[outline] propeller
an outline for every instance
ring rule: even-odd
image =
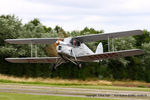
[[[58,54],[56,48],[59,44],[59,41],[62,41],[62,38],[67,38],[68,36],[68,34],[61,28],[59,29],[58,30],[58,34],[57,32],[58,38],[58,40],[56,41],[57,42],[51,45],[48,45],[45,49],[48,56],[51,56],[56,57]]]

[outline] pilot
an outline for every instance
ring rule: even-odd
[[[76,40],[73,40],[73,45],[75,45],[76,47],[77,43]]]

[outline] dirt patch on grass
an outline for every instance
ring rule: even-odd
[[[84,80],[71,79],[67,79],[53,78],[43,78],[41,77],[37,78],[33,78],[19,77],[9,76],[0,74],[0,80],[5,80],[2,82],[8,82],[9,84],[9,81],[14,82],[22,82],[27,83],[27,82],[31,83],[29,82],[37,83],[35,82],[40,83],[45,83],[53,85],[57,84],[59,85],[63,84],[61,85],[99,85],[118,86],[133,87],[150,87],[150,83],[143,82],[137,81],[128,81],[130,80],[124,81],[112,81],[104,80],[92,79],[94,80],[90,79]]]
[[[39,82],[43,83],[58,84],[63,84],[70,85],[68,84],[73,85],[112,85],[112,82],[105,80],[80,80],[70,79],[66,79],[54,78],[56,79],[50,78],[40,78],[42,77],[36,78],[29,78],[23,77],[19,78],[21,77],[8,76],[0,74],[0,80],[8,80],[16,82]]]
[[[150,87],[150,83],[143,82],[137,81],[113,81],[112,84],[114,86],[120,86],[133,87]]]

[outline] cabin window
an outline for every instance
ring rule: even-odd
[[[81,42],[80,44],[80,41],[73,39],[72,39],[70,43],[75,46],[80,46]]]

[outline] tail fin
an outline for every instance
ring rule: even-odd
[[[98,54],[103,53],[103,46],[101,42],[98,44],[98,45],[95,53]]]

